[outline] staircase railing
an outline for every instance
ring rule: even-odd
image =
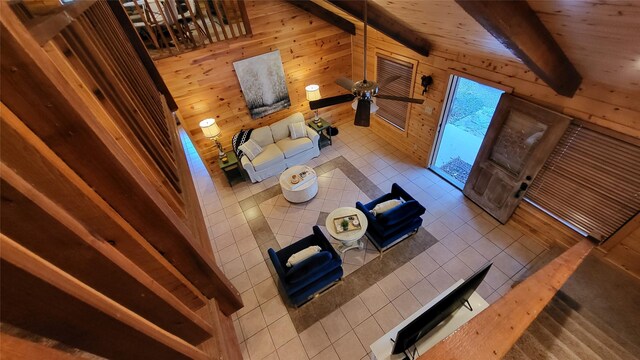
[[[500,359],[505,355],[573,273],[595,245],[588,240],[583,240],[572,247],[511,290],[500,299],[461,327],[455,332],[437,344],[419,358],[423,360],[432,359]]]

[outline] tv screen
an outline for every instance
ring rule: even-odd
[[[395,340],[392,354],[397,354],[403,352],[412,346],[421,338],[434,328],[441,322],[463,305],[483,280],[493,263],[489,263],[483,267],[435,304],[399,331]]]

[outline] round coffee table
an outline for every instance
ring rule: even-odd
[[[362,249],[365,245],[361,240],[366,231],[368,225],[368,221],[364,213],[356,208],[350,207],[342,207],[334,210],[327,216],[325,226],[332,237],[340,241],[341,245],[338,250],[342,253],[346,252],[348,250],[356,248]],[[362,228],[356,230],[337,232],[334,222],[334,219],[346,216],[353,215],[356,214]]]
[[[282,193],[286,200],[293,203],[299,203],[311,200],[318,192],[318,183],[316,173],[311,167],[303,165],[296,165],[284,171],[280,176],[279,181],[282,191]],[[301,173],[306,170],[308,172],[305,178],[301,179],[300,183],[292,184],[290,180],[292,175]]]

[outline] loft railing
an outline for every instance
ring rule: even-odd
[[[156,59],[179,54],[208,44],[236,38],[251,34],[251,30],[244,2],[240,0],[120,0],[138,34],[143,41],[152,57]]]

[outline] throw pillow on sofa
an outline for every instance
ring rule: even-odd
[[[293,140],[307,136],[306,130],[306,126],[304,122],[296,122],[288,125],[291,139]]]
[[[396,207],[400,205],[405,202],[401,199],[394,199],[383,202],[382,202],[376,205],[370,212],[375,216],[379,215]]]
[[[250,161],[253,161],[255,157],[256,157],[264,150],[252,139],[250,139],[240,146],[237,148],[240,150],[248,157]]]
[[[286,264],[287,267],[291,267],[314,255],[322,250],[319,246],[315,245],[306,248],[290,256]]]

